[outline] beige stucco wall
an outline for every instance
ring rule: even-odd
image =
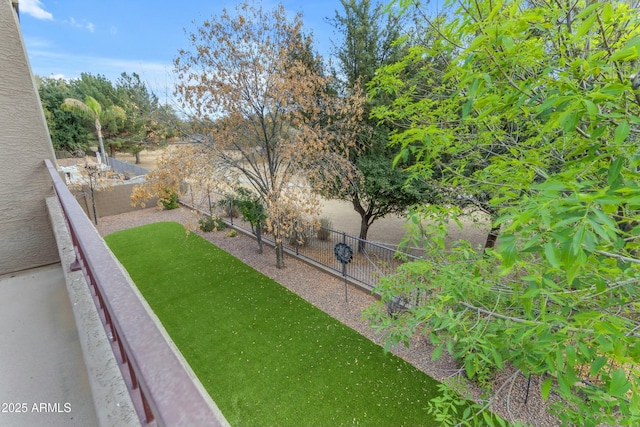
[[[17,17],[10,0],[0,0],[0,275],[53,263],[59,260],[54,237],[46,209],[45,198],[53,194],[52,185],[43,161],[46,157],[55,162],[52,146],[22,38]]]
[[[126,184],[117,185],[104,189],[96,190],[94,194],[97,214],[99,219],[106,216],[116,215],[141,209],[141,206],[131,207],[131,194],[134,186],[141,185],[133,183],[124,183]],[[94,220],[90,189],[86,185],[82,192],[75,192],[74,194],[80,205],[92,221]],[[149,208],[157,206],[158,198],[154,198],[145,202],[145,207]]]

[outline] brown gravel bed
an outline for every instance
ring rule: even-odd
[[[348,302],[345,302],[345,286],[344,281],[294,258],[289,256],[285,259],[286,268],[278,270],[275,266],[275,254],[272,248],[265,245],[264,254],[258,254],[256,241],[240,232],[235,238],[228,237],[227,232],[197,233],[215,245],[235,256],[302,297],[314,305],[368,338],[379,345],[384,345],[381,336],[373,331],[362,319],[362,310],[376,300],[372,295],[353,287],[348,288]],[[540,388],[536,381],[532,381],[527,405],[524,404],[527,384],[527,379],[521,375],[516,375],[516,380],[503,388],[501,393],[494,399],[491,409],[509,420],[520,420],[537,427],[545,427],[559,425],[558,421],[547,413],[540,396]],[[431,361],[432,346],[425,339],[414,339],[408,348],[401,346],[392,347],[391,351],[432,377],[440,381],[446,381],[455,378],[464,380],[462,372],[453,359],[445,355],[436,361]],[[189,210],[182,208],[169,211],[160,211],[155,208],[148,208],[142,210],[101,218],[97,229],[104,236],[116,231],[154,222],[173,221],[193,226],[196,220]],[[477,401],[480,399],[480,390],[466,381],[465,386],[470,397]],[[503,384],[501,380],[511,377],[512,373],[507,371],[500,373],[495,384]]]

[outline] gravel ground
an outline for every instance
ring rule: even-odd
[[[350,286],[348,288],[348,302],[345,302],[345,285],[344,281],[287,255],[285,269],[275,269],[275,252],[265,244],[264,254],[258,254],[255,240],[241,233],[233,238],[228,238],[226,232],[199,233],[212,243],[237,257],[297,294],[343,323],[380,345],[384,345],[381,336],[373,331],[362,319],[361,311],[376,300],[371,294]],[[499,374],[495,382],[497,388],[509,381],[495,398],[491,409],[511,421],[519,420],[537,427],[545,427],[559,425],[558,421],[548,414],[539,393],[540,385],[533,379],[526,406],[525,401],[527,380],[523,375],[512,372],[507,369]],[[480,401],[480,390],[464,380],[464,376],[454,360],[445,355],[436,361],[431,361],[432,348],[425,338],[417,338],[412,341],[409,348],[402,346],[391,348],[392,352],[439,381],[447,381],[453,379],[462,379],[467,395],[477,401]],[[154,207],[118,215],[101,218],[97,229],[103,236],[119,230],[159,221],[174,221],[193,226],[196,221],[194,216],[185,208],[168,211],[159,211]]]

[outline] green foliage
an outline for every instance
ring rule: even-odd
[[[238,235],[237,230],[232,230],[226,235],[231,238],[238,236],[236,235]]]
[[[55,150],[63,150],[73,152],[79,151],[84,152],[87,148],[91,135],[85,126],[74,117],[73,113],[63,110],[61,106],[65,98],[71,97],[72,89],[66,81],[60,79],[46,78],[38,78],[38,91],[45,115],[52,143]]]
[[[99,144],[100,154],[102,159],[106,164],[106,155],[103,142],[103,124],[106,123],[110,126],[117,127],[118,120],[123,121],[125,118],[125,111],[120,107],[115,105],[105,108],[93,97],[87,95],[84,102],[74,98],[66,98],[61,105],[61,109],[72,113],[82,119],[86,120],[95,130]]]
[[[223,196],[218,202],[218,206],[223,209],[226,216],[230,218],[235,218],[239,216],[239,211],[236,205],[236,199],[234,193],[228,193],[223,195]]]
[[[526,375],[540,375],[544,396],[553,390],[562,400],[553,410],[565,425],[636,425],[640,423],[640,383],[639,254],[640,194],[638,139],[640,135],[640,82],[637,78],[640,42],[640,14],[626,2],[530,2],[515,0],[496,2],[463,0],[450,21],[431,21],[438,33],[429,43],[412,47],[402,61],[380,70],[371,87],[375,93],[394,94],[393,104],[373,111],[378,119],[404,125],[392,138],[401,149],[398,159],[416,159],[410,170],[416,180],[438,178],[441,186],[460,199],[482,195],[502,234],[495,249],[478,255],[463,241],[450,251],[444,251],[444,234],[439,228],[428,232],[426,261],[403,264],[397,276],[384,278],[378,290],[384,303],[399,295],[423,296],[400,320],[370,312],[370,319],[394,342],[405,342],[410,335],[426,330],[437,348],[436,356],[446,349],[458,359],[469,377],[483,383],[508,362]],[[427,218],[441,225],[449,209],[417,208],[415,224]],[[434,71],[433,58],[449,58]],[[421,81],[434,83],[428,92],[417,83]],[[581,386],[581,380],[587,380],[596,387]],[[436,410],[444,411],[444,401]]]
[[[176,193],[166,190],[163,196],[159,198],[159,200],[162,205],[166,210],[170,210],[175,209],[179,207],[178,200],[178,196]]]
[[[404,426],[431,426],[438,425],[426,409],[429,400],[440,395],[437,382],[270,279],[193,233],[186,235],[183,227],[175,223],[158,223],[114,233],[106,237],[107,243],[123,264],[172,339],[231,425],[286,426],[336,426],[341,425]]]
[[[65,98],[84,100],[85,105],[88,99],[93,99],[100,108],[100,113],[96,115],[100,121],[100,130],[104,135],[106,145],[112,155],[121,150],[136,154],[145,149],[154,149],[176,135],[174,130],[178,121],[172,107],[159,105],[158,99],[136,73],[131,74],[123,73],[114,84],[105,77],[100,75],[95,76],[84,72],[79,78],[68,83],[68,93]],[[91,119],[91,126],[94,126],[94,117],[85,116],[85,118]],[[111,113],[118,110],[117,114]]]
[[[171,106],[160,106],[157,96],[152,93],[137,73],[130,74],[122,73],[116,82],[115,87],[117,99],[117,104],[122,106],[126,112],[126,119],[118,134],[118,138],[121,142],[117,148],[135,155],[143,150],[153,150],[164,144],[176,134],[177,118]]]
[[[245,221],[249,222],[254,227],[259,227],[267,220],[267,214],[263,204],[258,196],[247,189],[242,187],[238,187],[235,192],[235,195],[227,196],[229,198],[224,203],[226,207],[230,203],[238,209],[239,213]]]
[[[208,216],[208,215],[199,219],[199,226],[200,230],[204,232],[219,231],[224,230],[227,226],[223,219],[217,216]]]
[[[238,210],[243,219],[251,224],[252,231],[256,236],[259,248],[259,252],[262,253],[262,230],[268,217],[267,212],[259,196],[247,189],[239,186],[235,191],[235,195],[232,202],[234,207]]]
[[[361,216],[360,239],[366,240],[369,227],[378,219],[391,214],[404,214],[408,207],[425,199],[426,187],[407,183],[409,176],[399,165],[393,165],[393,159],[397,154],[397,149],[387,147],[389,129],[387,125],[369,117],[370,108],[386,101],[383,96],[370,96],[365,108],[365,116],[358,124],[355,147],[337,146],[333,148],[333,158],[323,159],[318,174],[312,181],[314,188],[325,197],[346,200],[352,203],[355,211]],[[342,39],[335,49],[343,85],[347,91],[354,91],[367,85],[374,76],[377,68],[399,58],[401,44],[396,42],[403,17],[383,13],[384,9],[381,4],[368,1],[342,0],[343,11],[337,12],[331,22]],[[349,167],[332,166],[341,162]]]

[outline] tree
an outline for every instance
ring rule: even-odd
[[[63,110],[71,112],[85,119],[91,120],[95,129],[99,144],[101,158],[104,164],[108,164],[107,158],[105,153],[103,141],[102,126],[101,122],[116,119],[120,119],[124,120],[126,115],[123,109],[118,106],[112,106],[104,110],[101,105],[92,96],[87,96],[83,102],[74,98],[66,98],[61,106]]]
[[[564,425],[637,425],[640,421],[640,386],[639,249],[640,199],[638,141],[640,134],[640,72],[640,19],[636,2],[556,2],[511,0],[499,2],[459,0],[453,19],[435,29],[440,37],[433,45],[416,47],[399,63],[382,70],[373,89],[398,95],[393,106],[376,111],[380,118],[403,121],[407,129],[394,135],[395,142],[417,159],[411,172],[427,180],[441,168],[443,182],[462,194],[485,189],[500,217],[492,224],[503,228],[496,249],[477,254],[464,242],[445,252],[442,225],[453,210],[440,206],[420,208],[433,222],[426,249],[428,261],[405,263],[396,276],[384,278],[378,290],[383,303],[404,300],[407,310],[391,318],[376,306],[368,312],[374,325],[387,332],[390,342],[401,342],[424,330],[436,346],[435,358],[445,349],[458,358],[468,377],[485,384],[508,364],[515,368],[515,376],[538,377],[539,391],[545,399],[553,390],[560,398],[551,408]],[[403,70],[444,51],[456,52],[444,71],[442,91],[425,94],[414,85],[406,85]],[[491,423],[481,415],[491,402],[464,413],[462,421],[445,417],[457,399],[450,395],[431,404],[444,424]],[[471,164],[460,161],[462,152],[470,154]],[[456,159],[451,167],[444,160]],[[508,390],[509,382],[497,388]]]
[[[180,51],[175,66],[179,81],[177,91],[184,109],[193,111],[202,131],[194,137],[212,153],[218,168],[224,168],[228,174],[237,173],[257,194],[267,213],[266,227],[276,240],[276,264],[278,268],[284,267],[284,250],[282,240],[289,229],[296,227],[301,216],[315,213],[318,204],[304,187],[308,162],[325,152],[329,144],[351,145],[346,124],[336,119],[347,122],[361,113],[358,99],[328,98],[325,93],[329,81],[305,60],[305,47],[311,44],[309,38],[301,36],[302,19],[299,14],[289,21],[282,4],[269,11],[245,2],[237,7],[235,17],[226,10],[204,23],[188,37],[192,47]]]
[[[326,168],[326,161],[319,164],[320,172],[313,184],[322,196],[350,201],[361,218],[359,251],[363,250],[368,231],[373,222],[390,214],[404,214],[407,208],[423,199],[425,187],[418,188],[407,184],[408,174],[401,169],[402,164],[393,165],[393,159],[397,154],[397,150],[387,147],[389,128],[368,117],[372,106],[384,101],[379,96],[370,99],[365,106],[365,113],[358,127],[355,146],[344,152],[339,146],[334,149],[335,154],[332,158],[342,160],[337,168]],[[399,33],[400,20],[393,16],[383,14],[382,4],[371,5],[369,0],[342,0],[343,15],[336,11],[332,23],[343,39],[334,52],[339,60],[340,72],[346,92],[362,90],[374,76],[377,68],[396,59],[400,51],[400,45],[393,44]],[[341,165],[344,161],[350,162],[349,168]]]
[[[146,84],[142,81],[137,73],[130,74],[122,73],[116,83],[115,87],[119,105],[125,109],[126,119],[121,129],[118,133],[118,137],[123,141],[121,149],[127,151],[136,157],[136,165],[140,163],[139,153],[143,150],[153,150],[174,136],[174,130],[171,125],[171,121],[175,122],[175,114],[169,106],[161,106],[156,95],[150,92]]]
[[[262,229],[265,222],[268,217],[259,197],[254,194],[249,190],[242,187],[237,188],[233,203],[238,209],[244,220],[250,223],[252,230],[256,236],[257,243],[259,248],[258,253],[263,253],[262,233]]]
[[[71,112],[61,110],[61,105],[66,97],[71,97],[71,89],[65,81],[60,79],[46,78],[37,78],[38,90],[45,115],[53,146],[57,150],[63,150],[76,153],[80,152],[83,154],[87,147],[90,135],[85,126],[76,119]]]

